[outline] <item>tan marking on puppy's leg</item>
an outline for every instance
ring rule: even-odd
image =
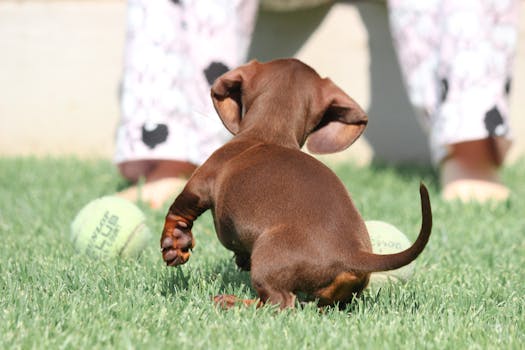
[[[346,303],[351,301],[355,296],[359,296],[362,291],[366,286],[368,282],[368,274],[360,273],[342,272],[336,276],[334,280],[327,286],[315,292],[314,295],[319,299],[318,306],[323,306],[332,305],[338,302]]]

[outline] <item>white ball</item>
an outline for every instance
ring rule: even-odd
[[[71,239],[76,250],[89,256],[98,258],[115,257],[138,257],[150,240],[152,234],[146,224],[146,218],[143,212],[131,202],[115,196],[106,196],[91,201],[80,210],[71,224]]]
[[[403,233],[394,226],[388,223],[374,220],[365,221],[371,240],[373,252],[377,254],[388,254],[397,253],[410,247],[412,243],[410,241]],[[379,286],[388,282],[405,282],[413,275],[415,267],[415,260],[413,262],[405,266],[395,270],[377,272],[371,273],[369,286]]]

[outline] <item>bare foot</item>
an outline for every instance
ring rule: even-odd
[[[186,183],[186,179],[177,177],[170,177],[149,182],[145,182],[142,186],[136,185],[130,187],[116,194],[118,196],[134,202],[142,201],[148,204],[152,209],[159,209],[169,200],[174,200],[177,195],[182,191]]]
[[[155,162],[144,174],[145,179],[145,183],[141,185],[134,185],[118,193],[117,196],[124,198],[133,202],[141,201],[146,203],[154,209],[160,208],[169,200],[173,200],[182,190],[186,183],[187,179],[196,168],[196,166],[190,163],[184,162],[159,160]]]
[[[476,202],[483,203],[489,201],[493,201],[498,202],[506,200],[510,194],[509,189],[501,183],[498,172],[499,166],[492,144],[489,139],[459,143],[452,146],[451,156],[442,163],[440,171],[442,190],[442,196],[446,201],[458,200],[465,202]]]

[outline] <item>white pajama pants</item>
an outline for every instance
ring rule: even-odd
[[[229,135],[216,114],[211,101],[210,88],[214,80],[223,73],[245,62],[255,20],[258,1],[247,0],[128,0],[126,41],[123,77],[121,89],[121,118],[116,137],[116,151],[114,159],[117,164],[128,162],[148,160],[173,160],[184,161],[199,165],[215,150],[228,139]],[[138,178],[143,169],[139,165],[136,169],[139,174],[133,174],[133,167],[127,167],[126,177]]]
[[[493,139],[499,159],[502,160],[510,144],[509,113],[508,99],[511,83],[512,65],[517,44],[519,0],[388,0],[391,31],[409,96],[429,136],[429,142],[433,160],[436,165],[448,155],[450,144],[489,138]]]
[[[230,137],[213,110],[209,89],[217,76],[245,62],[253,30],[258,4],[258,0],[128,0],[128,25],[121,97],[121,121],[117,131],[115,162],[120,163],[147,160],[177,160],[200,164]],[[479,139],[492,138],[502,160],[510,142],[508,95],[511,83],[512,63],[517,43],[518,0],[389,0],[388,4],[393,39],[410,99],[428,133],[433,161],[437,164],[447,155],[451,144]]]

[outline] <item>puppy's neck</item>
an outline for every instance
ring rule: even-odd
[[[260,143],[277,145],[288,148],[293,149],[299,150],[301,147],[297,141],[293,138],[287,135],[274,133],[270,135],[267,133],[268,129],[263,131],[255,127],[239,132],[235,138],[248,140],[252,142],[256,142]]]
[[[305,123],[306,117],[300,112],[303,108],[273,108],[267,104],[263,106],[254,103],[245,111],[238,136],[242,136],[242,138],[256,140],[263,143],[279,145],[285,147],[295,149],[300,149],[303,145],[305,141],[307,132]]]

